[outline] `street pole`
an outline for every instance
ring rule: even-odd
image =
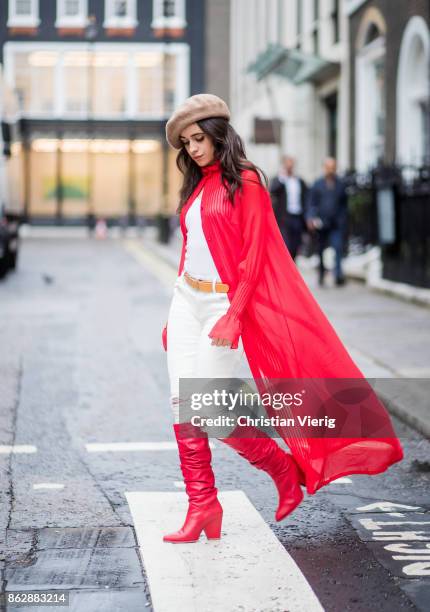
[[[85,37],[88,43],[88,49],[87,53],[88,57],[87,74],[87,126],[88,156],[87,161],[88,173],[87,184],[88,202],[87,221],[88,229],[91,233],[95,226],[95,219],[93,202],[92,165],[92,157],[91,144],[93,137],[93,89],[94,73],[93,58],[94,54],[93,43],[97,36],[98,30],[95,14],[88,17],[87,25],[85,29]]]
[[[159,242],[164,243],[168,243],[170,238],[170,221],[168,213],[168,145],[164,138],[162,144],[162,198],[161,209],[159,215]],[[163,113],[165,114],[167,107],[167,88],[168,80],[166,77],[166,71],[168,51],[168,36],[166,33],[166,29],[164,27],[162,41],[163,41],[162,70],[162,95]]]

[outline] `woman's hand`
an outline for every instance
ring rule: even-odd
[[[162,331],[162,341],[164,350],[167,351],[167,321]]]
[[[239,338],[242,332],[242,324],[240,320],[233,315],[226,313],[215,323],[208,335],[212,340],[212,345],[221,346],[230,346],[231,349],[237,349],[238,347]]]
[[[224,338],[213,338],[211,344],[211,345],[220,346],[229,346],[233,343],[229,340]]]

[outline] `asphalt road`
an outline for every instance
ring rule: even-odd
[[[3,591],[68,590],[71,610],[107,612],[153,610],[160,612],[163,584],[157,573],[165,570],[153,564],[153,549],[136,523],[126,491],[163,506],[164,493],[182,495],[176,447],[162,444],[173,440],[166,361],[160,338],[172,292],[167,268],[133,242],[60,239],[25,239],[17,272],[0,283],[0,563]],[[405,452],[405,459],[384,474],[372,477],[355,476],[327,487],[304,501],[283,523],[275,523],[276,492],[267,475],[250,467],[228,447],[214,441],[213,463],[220,492],[243,492],[246,497],[231,498],[232,509],[245,502],[241,525],[247,534],[247,513],[255,510],[268,529],[266,547],[293,558],[302,579],[315,595],[315,609],[364,611],[425,610],[430,600],[430,443],[394,418]],[[285,607],[283,587],[265,565],[270,555],[256,559],[266,586],[281,592],[270,604],[240,607],[241,591],[250,560],[238,553],[238,567],[243,567],[240,583],[223,576],[230,595],[221,609],[250,611],[300,609]],[[207,600],[221,586],[215,576],[208,575],[204,587],[191,581],[198,602],[206,601],[204,610],[213,610]],[[218,570],[230,553],[226,535],[215,547]],[[363,333],[370,343],[376,315],[370,309],[362,319]],[[179,600],[183,585],[175,582],[175,567],[171,566],[170,596]],[[325,294],[325,306],[335,312],[340,307]],[[166,545],[166,569],[171,555],[183,554]],[[137,449],[118,449],[117,443],[138,443]],[[193,545],[189,545],[185,554],[191,555]],[[146,448],[148,442],[159,444]]]

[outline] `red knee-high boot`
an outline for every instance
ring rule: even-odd
[[[256,468],[263,470],[271,476],[277,488],[279,496],[279,502],[275,517],[277,521],[280,521],[293,511],[301,502],[304,496],[300,486],[301,475],[296,462],[292,456],[279,447],[275,440],[267,436],[263,437],[264,433],[251,427],[237,426],[227,438],[218,439],[233,448]]]
[[[207,434],[189,423],[174,424],[174,429],[178,447],[181,467],[189,502],[187,514],[182,528],[176,532],[164,536],[163,541],[175,543],[186,542],[194,542],[198,540],[201,533],[204,529],[207,539],[219,539],[221,535],[221,529],[223,510],[217,496],[217,491],[214,474],[211,467],[211,452]]]

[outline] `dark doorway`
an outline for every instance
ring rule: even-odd
[[[335,93],[325,98],[325,103],[327,111],[328,130],[327,149],[327,154],[331,157],[337,158],[337,143],[338,121],[338,95],[339,94]]]

